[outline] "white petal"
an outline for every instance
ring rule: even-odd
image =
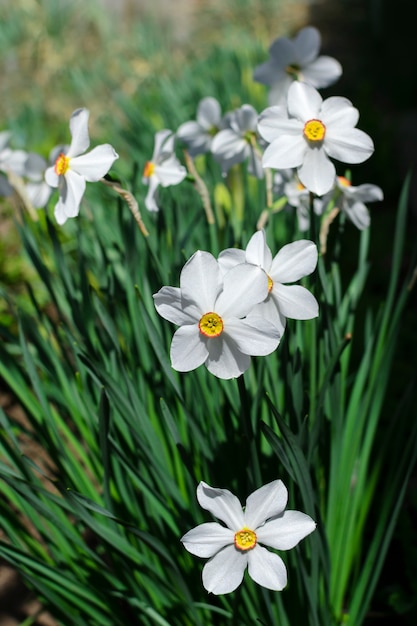
[[[88,153],[81,156],[75,157],[70,160],[70,169],[71,169],[84,177],[89,182],[96,182],[106,174],[107,174],[113,163],[118,157],[118,155],[110,144],[104,144],[96,147]]]
[[[320,119],[319,113],[322,102],[322,97],[316,89],[310,85],[295,80],[290,87],[288,93],[288,111],[290,115],[304,122],[305,122],[311,119]]]
[[[198,106],[197,115],[197,120],[200,125],[207,130],[209,130],[214,127],[218,127],[220,123],[221,117],[221,110],[219,102],[215,98],[211,97],[206,97],[201,100]]]
[[[278,304],[280,311],[285,317],[293,319],[306,320],[314,318],[318,316],[318,303],[314,296],[304,287],[297,285],[286,286],[288,285],[275,284],[273,290],[273,297]]]
[[[243,528],[244,524],[244,516],[241,504],[239,500],[233,493],[226,489],[216,488],[212,487],[202,480],[197,487],[197,498],[200,505],[203,509],[208,510],[211,514],[225,523],[227,527],[235,532]]]
[[[382,201],[384,196],[381,188],[375,185],[371,184],[363,184],[356,187],[349,187],[345,188],[345,194],[353,200],[365,202]]]
[[[218,262],[221,269],[223,275],[233,267],[239,264],[244,263],[246,258],[245,251],[240,249],[230,248],[221,252],[218,257]]]
[[[232,129],[223,129],[214,138],[211,145],[211,151],[214,156],[219,159],[239,159],[234,162],[242,161],[246,156],[248,145],[244,139]]]
[[[302,184],[310,191],[320,196],[325,194],[334,186],[336,173],[335,167],[328,157],[324,150],[321,146],[320,148],[308,148],[305,153],[303,164],[298,169],[298,176]]]
[[[260,545],[256,545],[254,549],[248,551],[248,572],[251,578],[258,584],[269,589],[276,591],[280,591],[287,585],[287,571],[284,563],[278,555],[268,551]]]
[[[264,356],[269,354],[277,348],[280,340],[280,334],[277,328],[267,320],[261,317],[255,318],[253,315],[243,320],[230,318],[226,321],[224,333],[232,338],[239,351],[250,356]]]
[[[225,319],[230,316],[237,318],[245,316],[251,309],[256,304],[262,301],[267,297],[268,291],[268,281],[266,273],[260,268],[247,263],[243,263],[234,267],[224,275],[223,282],[223,290],[217,298],[216,307],[216,312]]]
[[[315,243],[309,240],[303,239],[284,245],[275,256],[272,262],[269,273],[274,282],[281,283],[292,283],[312,273],[317,266],[318,252]]]
[[[316,59],[306,67],[302,68],[302,76],[303,80],[318,89],[327,87],[337,81],[342,74],[342,66],[337,60],[329,56],[322,55]]]
[[[55,206],[54,211],[54,216],[58,225],[63,225],[67,220],[67,216],[65,211],[65,207],[63,203],[61,198],[60,198]]]
[[[156,197],[157,189],[159,185],[159,181],[156,175],[154,174],[147,178],[145,184],[149,185],[146,197],[145,198],[145,205],[148,211],[153,212],[159,212],[159,207],[156,201]]]
[[[355,128],[341,128],[335,129],[331,128],[326,131],[325,142],[325,149],[329,156],[345,163],[361,163],[370,157],[374,150],[374,145],[372,139],[364,132]]]
[[[349,218],[359,230],[363,230],[369,227],[370,223],[370,215],[368,210],[364,203],[360,202],[355,202],[351,203],[344,203],[343,209]]]
[[[59,183],[59,177],[56,173],[54,167],[50,167],[46,169],[45,174],[45,179],[46,183],[52,187],[58,187]]]
[[[253,492],[247,499],[245,510],[245,525],[250,529],[255,530],[271,517],[279,515],[284,511],[288,500],[288,492],[285,486],[281,480],[274,480]]]
[[[310,64],[317,56],[319,52],[321,44],[321,36],[318,30],[314,27],[309,26],[301,29],[293,40],[296,51],[298,64],[302,67],[307,64]]]
[[[285,511],[281,516],[266,522],[267,523],[256,531],[258,541],[270,547],[281,550],[288,550],[296,546],[305,537],[315,530],[317,524],[307,515],[298,511]]]
[[[203,558],[207,558],[211,557],[226,546],[234,543],[234,533],[231,529],[226,528],[215,522],[201,524],[188,532],[180,539],[186,549],[192,554]]]
[[[300,131],[300,135],[283,135],[271,143],[266,149],[262,158],[262,163],[263,167],[278,169],[283,169],[297,167],[302,164],[308,147]]]
[[[155,307],[161,317],[171,322],[180,326],[186,324],[192,324],[198,322],[200,317],[195,307],[191,306],[184,308],[184,303],[181,295],[181,291],[179,288],[164,286],[157,293],[153,295]]]
[[[186,372],[194,370],[205,362],[208,353],[204,339],[201,335],[198,328],[198,324],[182,325],[174,334],[171,345],[170,354],[172,367],[176,370],[182,372]]]
[[[262,230],[255,233],[248,242],[246,249],[246,262],[259,266],[268,273],[270,269],[272,261],[272,253],[266,242],[265,230]]]
[[[357,123],[359,119],[359,111],[352,105],[351,101],[343,97],[334,96],[324,100],[321,110],[321,118],[326,128],[337,127],[341,129],[345,127],[349,127],[353,128]]]
[[[177,131],[177,136],[187,147],[190,156],[194,157],[199,154],[204,153],[209,151],[211,146],[212,138],[206,131],[204,131],[198,123],[194,121],[189,121],[180,126]]]
[[[68,218],[77,216],[79,212],[79,206],[86,187],[86,183],[84,178],[72,170],[68,170],[66,174],[60,178],[60,195],[66,216]]]
[[[286,318],[280,313],[278,305],[269,294],[267,299],[253,308],[246,318],[247,321],[251,321],[252,317],[257,318],[261,317],[272,324],[276,327],[281,339],[285,330],[286,322]]]
[[[283,135],[302,135],[303,125],[299,120],[288,118],[286,107],[282,106],[272,106],[263,111],[259,117],[258,126],[258,131],[263,138],[269,143],[282,136]]]
[[[78,156],[87,150],[90,142],[89,139],[88,127],[89,111],[84,108],[79,108],[72,113],[70,120],[70,130],[72,138],[70,146],[66,156],[70,158]]]
[[[168,129],[163,129],[155,133],[154,144],[154,149],[151,161],[156,163],[163,152],[172,152],[174,139],[172,131]]]
[[[241,584],[247,564],[248,559],[246,553],[238,550],[233,546],[228,546],[222,550],[209,560],[203,568],[202,577],[203,585],[208,592],[218,595],[232,592]]]
[[[207,341],[207,347],[209,351],[209,355],[205,363],[208,371],[217,377],[226,380],[238,377],[248,369],[250,365],[250,356],[242,353],[238,348],[230,337],[224,332],[220,337],[213,339]]]
[[[173,154],[171,157],[159,165],[156,165],[154,171],[155,174],[158,178],[161,186],[165,187],[178,184],[186,177],[187,173],[186,169]]]
[[[216,312],[214,309],[217,297],[223,286],[220,268],[217,261],[210,253],[202,251],[197,251],[187,262],[182,269],[180,277],[180,285],[183,296],[188,302],[195,302],[200,309],[202,315],[208,312]]]

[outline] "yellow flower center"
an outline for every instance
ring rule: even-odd
[[[338,180],[340,184],[344,187],[348,187],[351,186],[351,182],[345,177],[341,176],[338,176]]]
[[[325,135],[326,129],[325,125],[321,121],[316,119],[313,119],[306,122],[304,128],[303,132],[304,136],[308,141],[315,142],[319,142],[323,141]]]
[[[60,153],[56,159],[54,168],[55,172],[58,176],[63,175],[65,175],[69,168],[69,163],[70,159],[63,153]]]
[[[149,161],[147,162],[146,163],[144,168],[143,175],[144,177],[148,178],[153,174],[155,169],[155,165],[153,162]]]
[[[250,549],[254,548],[257,542],[257,537],[255,532],[245,526],[244,528],[234,534],[234,544],[236,548],[242,551],[250,550]]]
[[[202,316],[198,324],[200,333],[207,337],[211,338],[219,336],[223,332],[224,326],[222,318],[214,312],[208,312]]]
[[[268,294],[270,293],[273,287],[274,283],[271,277],[267,274],[268,282]]]

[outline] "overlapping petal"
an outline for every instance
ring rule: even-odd
[[[229,318],[225,329],[225,333],[232,338],[236,346],[242,353],[254,356],[265,356],[274,351],[277,347],[281,338],[278,329],[266,319],[252,315],[244,320]]]
[[[262,301],[266,298],[268,291],[268,280],[265,272],[259,267],[245,263],[234,267],[223,276],[223,289],[217,298],[216,307],[216,312],[223,317],[231,316],[238,318],[245,316],[254,305]]]
[[[223,287],[221,272],[218,264],[216,260],[210,253],[203,251],[197,251],[187,262],[182,269],[180,277],[180,287],[184,298],[188,301],[196,303],[200,309],[202,314],[214,311],[214,306],[217,298]]]
[[[268,273],[271,267],[272,261],[272,254],[270,249],[266,243],[265,230],[260,230],[252,236],[246,248],[246,262],[251,264],[258,265]]]

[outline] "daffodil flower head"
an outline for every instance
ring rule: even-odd
[[[170,287],[163,287],[153,296],[156,309],[162,317],[179,326],[173,337],[170,352],[172,367],[178,371],[185,372],[190,371],[204,364],[211,373],[222,379],[236,378],[249,368],[251,356],[263,356],[271,353],[278,345],[280,338],[277,328],[264,318],[255,316],[250,320],[246,317],[255,305],[264,300],[268,292],[268,279],[262,268],[247,264],[235,267],[223,276],[218,262],[209,252],[197,251],[189,260],[181,271],[180,288]]]
[[[175,155],[174,148],[175,136],[171,130],[167,129],[162,129],[155,134],[154,150],[151,160],[145,163],[142,180],[143,184],[148,185],[148,191],[145,200],[145,205],[148,210],[152,212],[160,211],[157,202],[157,189],[159,186],[166,187],[178,184],[183,181],[187,174],[186,168],[182,165]]]
[[[257,130],[258,115],[255,109],[250,105],[246,104],[241,107],[229,113],[227,120],[227,127],[219,131],[214,138],[211,145],[211,151],[214,157],[220,164],[224,175],[234,165],[249,159],[248,168],[249,173],[259,178],[263,178],[263,172],[260,152],[258,146],[259,136]]]
[[[219,102],[214,97],[206,97],[199,102],[196,117],[196,121],[189,121],[182,124],[178,129],[176,134],[179,140],[184,143],[191,157],[201,154],[209,152],[213,139],[220,129],[222,124],[221,117],[221,110]]]
[[[270,56],[269,60],[254,69],[254,80],[270,86],[269,99],[270,105],[285,103],[289,87],[294,80],[307,83],[318,89],[326,87],[334,83],[342,75],[342,67],[337,60],[329,56],[319,56],[321,37],[317,29],[309,26],[301,29],[293,39],[282,37],[276,39],[271,45],[269,50]]]
[[[83,107],[73,112],[70,119],[70,131],[72,140],[68,148],[57,155],[54,164],[45,171],[45,179],[48,185],[54,188],[59,187],[59,200],[55,207],[55,219],[61,226],[67,219],[78,215],[81,200],[86,188],[86,182],[96,182],[107,173],[118,156],[113,147],[109,144],[100,145],[86,153],[90,143],[88,128],[89,111]]]
[[[286,283],[293,283],[312,273],[317,265],[318,254],[316,245],[312,241],[306,240],[300,240],[286,245],[273,257],[270,249],[266,242],[265,231],[261,230],[256,232],[249,241],[245,251],[233,248],[227,249],[220,253],[218,261],[223,272],[228,272],[237,265],[245,263],[253,265],[263,269],[268,277],[268,292],[264,300],[256,305],[248,315],[247,320],[251,320],[252,316],[264,318],[274,325],[278,330],[281,337],[284,332],[287,318],[303,320],[311,319],[318,316],[318,304],[316,298],[305,287]]]
[[[280,591],[287,585],[287,571],[283,561],[279,555],[268,550],[263,545],[278,550],[288,550],[294,547],[304,538],[315,530],[316,525],[310,516],[298,511],[286,510],[288,492],[281,480],[275,480],[254,491],[247,499],[244,509],[236,496],[226,489],[214,488],[201,481],[197,489],[197,498],[200,506],[222,521],[225,525],[214,522],[204,523],[187,532],[181,539],[184,546],[191,554],[209,559],[203,569],[202,578],[203,586],[208,592],[218,595],[233,592],[242,582],[246,568],[251,578],[258,584],[271,590]]]
[[[297,168],[297,173],[301,183],[310,191],[320,196],[324,195],[333,187],[336,175],[335,167],[330,158],[347,163],[361,163],[371,156],[374,150],[372,139],[364,132],[355,127],[359,117],[359,112],[348,99],[336,96],[324,100],[315,88],[307,84],[295,81],[291,85],[288,92],[287,112],[283,112],[283,107],[274,106],[267,109],[260,115],[258,129],[262,137],[270,144],[265,150],[262,160],[263,167],[280,169],[289,168]]]

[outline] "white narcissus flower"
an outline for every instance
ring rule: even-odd
[[[174,154],[174,144],[175,136],[170,129],[162,129],[155,134],[154,150],[151,160],[145,164],[142,181],[145,184],[149,185],[148,191],[145,200],[145,205],[148,210],[152,212],[158,212],[159,208],[156,199],[158,186],[166,187],[178,184],[186,177],[187,171]]]
[[[86,188],[86,182],[96,182],[108,172],[118,155],[110,144],[99,145],[89,152],[85,153],[90,144],[88,128],[89,111],[83,107],[73,112],[70,119],[71,142],[69,148],[57,156],[54,166],[48,168],[45,172],[45,179],[48,185],[59,189],[59,200],[55,207],[55,217],[58,224],[63,225],[67,219],[78,215],[81,200]]]
[[[305,320],[314,318],[318,316],[318,303],[314,296],[305,288],[299,285],[289,285],[285,284],[297,281],[313,272],[317,264],[318,253],[316,245],[312,241],[306,240],[301,240],[285,245],[273,258],[271,251],[266,242],[265,232],[262,230],[255,233],[249,241],[245,251],[233,248],[227,249],[220,253],[218,261],[223,272],[227,272],[237,265],[243,263],[252,264],[261,268],[266,272],[268,279],[268,293],[265,300],[255,306],[247,317],[248,321],[253,316],[260,316],[274,324],[282,337],[286,324],[286,318]]]
[[[177,136],[186,146],[190,156],[194,157],[200,154],[206,153],[210,151],[213,138],[221,128],[221,110],[219,102],[214,97],[207,97],[200,100],[197,111],[196,121],[189,121],[182,124],[177,131]]]
[[[254,316],[251,320],[243,319],[255,305],[265,299],[268,291],[268,278],[261,268],[245,264],[234,268],[223,277],[217,260],[208,252],[197,251],[183,267],[180,277],[180,288],[170,287],[163,287],[153,296],[157,311],[164,318],[180,327],[174,334],[170,352],[172,367],[181,372],[191,371],[204,364],[211,373],[222,379],[228,379],[240,376],[250,366],[250,356],[263,356],[271,353],[278,345],[280,337],[278,330],[269,322],[263,318]]]
[[[328,56],[318,56],[321,44],[321,37],[319,31],[313,27],[305,27],[292,39],[281,37],[275,40],[271,45],[269,50],[270,56],[269,60],[254,69],[254,80],[261,83],[271,86],[268,99],[270,104],[282,104],[285,100],[291,83],[295,80],[307,83],[318,89],[332,85],[342,74],[342,67],[336,59]]]
[[[306,514],[293,510],[285,510],[288,498],[287,490],[281,480],[275,480],[254,491],[247,499],[244,510],[236,496],[226,489],[213,488],[201,481],[197,489],[197,496],[200,506],[222,521],[226,526],[214,522],[204,523],[187,532],[181,539],[184,546],[191,554],[204,558],[210,558],[203,568],[202,577],[203,585],[208,592],[218,595],[232,592],[240,585],[247,566],[249,575],[257,584],[275,591],[280,591],[287,585],[287,572],[283,560],[276,554],[265,549],[263,545],[279,550],[288,550],[294,547],[304,538],[315,530],[317,524]]]
[[[270,107],[260,114],[258,129],[262,137],[270,144],[265,150],[262,161],[263,166],[276,169],[297,168],[297,174],[302,184],[310,191],[320,196],[325,194],[333,187],[336,174],[335,167],[330,158],[347,163],[361,163],[372,155],[374,148],[372,139],[364,132],[354,127],[359,119],[359,112],[347,98],[334,96],[323,100],[316,89],[304,83],[294,82],[290,87],[288,93],[288,115],[283,112],[283,107]]]
[[[363,230],[370,226],[370,217],[369,212],[364,203],[366,202],[383,201],[383,192],[381,188],[372,184],[364,184],[357,186],[352,186],[351,182],[346,177],[338,176],[336,184],[341,196],[336,201],[336,206],[341,209],[359,230]]]
[[[250,105],[246,104],[241,107],[229,113],[227,117],[227,127],[219,131],[214,138],[211,145],[211,151],[214,157],[220,164],[224,175],[234,165],[243,161],[249,158],[248,169],[249,173],[259,178],[263,178],[263,172],[261,160],[261,156],[259,152],[257,127],[258,115],[255,109]]]

